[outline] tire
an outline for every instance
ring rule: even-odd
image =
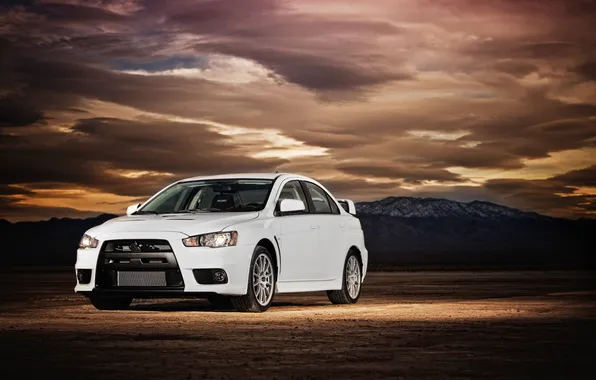
[[[257,246],[253,253],[249,268],[249,275],[246,295],[230,297],[231,303],[234,309],[240,312],[265,312],[271,305],[275,291],[276,275],[271,254],[265,247]],[[259,283],[255,284],[255,280],[259,280]],[[267,293],[262,293],[267,289]]]
[[[131,297],[108,297],[96,295],[90,296],[90,301],[95,308],[99,310],[124,310],[128,308],[132,302],[133,298]]]
[[[232,303],[231,305],[230,297],[217,294],[214,294],[207,297],[208,302],[217,310],[229,310],[233,308]]]
[[[357,302],[360,296],[362,280],[362,265],[358,256],[354,251],[350,250],[346,258],[343,269],[342,288],[341,290],[333,290],[327,291],[328,299],[334,304],[352,304]]]

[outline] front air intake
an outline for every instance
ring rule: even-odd
[[[166,275],[164,271],[117,271],[117,285],[125,287],[163,287],[167,286]]]
[[[125,240],[109,240],[104,242],[100,250],[97,267],[96,284],[99,289],[184,289],[184,283],[179,266],[171,246],[167,240],[149,239],[129,239]]]

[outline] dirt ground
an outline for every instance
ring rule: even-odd
[[[365,281],[360,303],[348,306],[332,306],[323,293],[276,297],[274,307],[262,315],[213,311],[204,300],[136,300],[130,311],[96,311],[84,297],[73,294],[73,276],[71,271],[0,272],[0,366],[3,379],[30,379],[48,376],[58,379],[319,379],[572,379],[592,379],[596,349],[596,286],[593,272],[372,272]]]

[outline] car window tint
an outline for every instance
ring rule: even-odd
[[[308,212],[308,205],[305,194],[299,182],[300,181],[291,181],[286,183],[282,189],[279,196],[278,201],[284,199],[295,199],[300,200],[304,203],[306,208],[306,212]]]
[[[258,211],[264,208],[274,180],[262,179],[240,179],[224,179],[185,181],[175,184],[162,192],[143,206],[140,212],[174,213],[191,212],[243,212]]]
[[[332,211],[331,206],[325,191],[318,186],[314,184],[309,182],[304,182],[314,205],[315,209],[315,213],[331,213]]]
[[[333,200],[329,198],[328,196],[332,211],[333,214],[338,214],[340,213],[339,209],[337,205]]]

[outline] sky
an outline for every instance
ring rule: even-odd
[[[295,172],[318,179],[337,196],[363,201],[393,196],[437,197],[461,201],[484,200],[555,216],[574,218],[596,216],[596,0],[240,0],[230,1],[208,0],[54,0],[0,2],[0,217],[13,221],[97,215],[104,212],[123,213],[127,205],[142,201],[174,180],[198,175],[241,172]]]

